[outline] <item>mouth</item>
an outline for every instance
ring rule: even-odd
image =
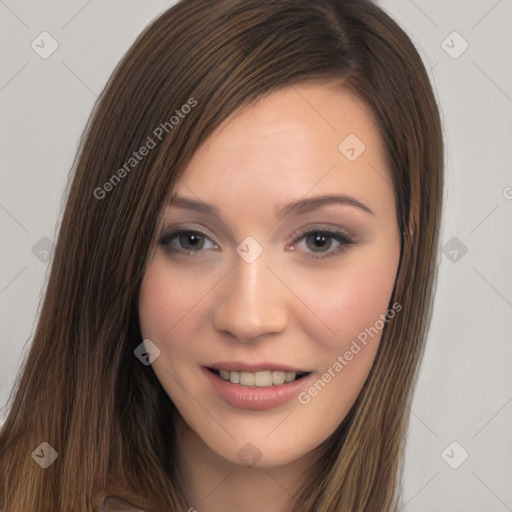
[[[257,411],[268,411],[281,406],[292,403],[301,391],[309,385],[314,377],[315,373],[301,368],[275,363],[269,361],[265,362],[251,363],[239,361],[220,361],[201,368],[213,389],[221,400],[234,408]]]
[[[312,372],[304,371],[287,371],[272,369],[256,371],[230,370],[222,368],[216,368],[206,367],[207,370],[217,376],[224,381],[239,385],[243,387],[267,387],[280,386],[294,382],[308,376]]]

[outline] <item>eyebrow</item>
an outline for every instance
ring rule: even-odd
[[[373,211],[366,205],[352,196],[337,194],[317,196],[305,198],[280,206],[275,207],[275,217],[284,217],[288,215],[297,215],[307,213],[328,205],[336,204],[355,207],[371,215],[375,215]],[[174,194],[170,197],[169,205],[196,211],[201,213],[210,214],[220,217],[220,212],[216,207],[203,201]]]

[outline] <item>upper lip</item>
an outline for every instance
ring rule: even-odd
[[[216,370],[239,371],[253,372],[269,370],[295,372],[310,372],[304,369],[277,363],[267,362],[250,363],[234,361],[221,361],[205,366],[208,368]]]

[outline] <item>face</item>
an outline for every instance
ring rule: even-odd
[[[356,399],[368,375],[378,347],[383,327],[399,310],[388,309],[399,263],[400,240],[391,175],[386,162],[385,150],[370,110],[356,96],[342,88],[319,84],[281,89],[227,119],[195,154],[173,192],[173,198],[165,210],[162,233],[145,273],[139,299],[139,312],[142,335],[159,348],[160,354],[152,363],[155,374],[190,428],[213,452],[234,463],[266,467],[285,465],[311,453],[336,430]]]

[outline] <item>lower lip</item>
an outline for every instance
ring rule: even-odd
[[[289,402],[299,394],[301,390],[305,388],[312,377],[313,373],[292,382],[280,385],[263,387],[253,386],[243,386],[239,384],[235,384],[224,380],[218,375],[205,368],[202,368],[217,393],[222,399],[230,405],[237,408],[260,411],[268,410],[280,406]]]

